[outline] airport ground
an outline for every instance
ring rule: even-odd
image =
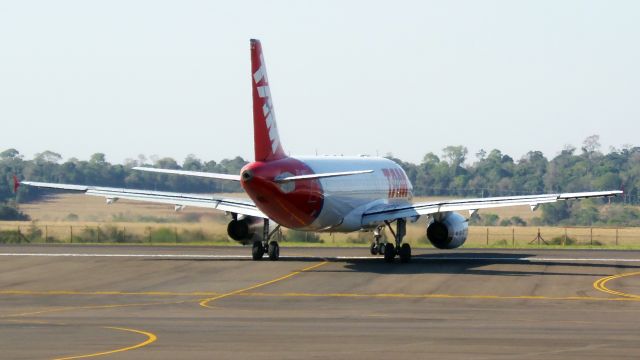
[[[67,359],[78,358],[151,359],[233,359],[244,358],[281,359],[319,358],[348,359],[394,358],[473,359],[638,359],[640,350],[640,252],[601,250],[457,250],[449,252],[418,249],[411,264],[387,264],[360,248],[282,248],[282,261],[250,261],[247,248],[227,247],[40,245],[1,245],[0,250],[0,346],[2,359]]]

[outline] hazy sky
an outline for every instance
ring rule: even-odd
[[[213,161],[238,155],[253,159],[249,38],[262,39],[280,134],[286,152],[293,154],[392,154],[417,163],[427,151],[439,154],[444,146],[463,144],[474,154],[480,149],[498,148],[516,158],[535,148],[552,158],[567,144],[579,146],[588,135],[599,134],[605,151],[609,146],[640,145],[640,1],[450,1],[130,1],[1,1],[0,11],[0,150],[14,147],[28,157],[47,149],[86,160],[94,152],[104,152],[112,163],[143,154],[175,157],[180,163],[188,153]]]

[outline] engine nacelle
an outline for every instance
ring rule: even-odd
[[[460,247],[466,241],[468,234],[468,222],[463,216],[455,212],[449,212],[438,214],[431,220],[427,226],[426,236],[434,247],[441,249],[452,249]]]
[[[229,237],[245,245],[250,244],[255,240],[262,237],[263,219],[261,218],[249,216],[230,221],[227,227],[227,232]]]

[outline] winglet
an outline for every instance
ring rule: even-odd
[[[13,189],[14,193],[18,193],[17,192],[21,184],[16,175],[13,175]]]
[[[277,127],[273,104],[267,74],[264,58],[260,41],[255,39],[251,39],[250,44],[251,53],[252,83],[253,109],[254,137],[255,161],[270,161],[285,158],[286,156],[281,143]]]

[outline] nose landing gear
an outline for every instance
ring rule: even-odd
[[[384,227],[385,226],[378,226],[374,231],[374,239],[370,246],[370,253],[373,255],[383,255],[385,252],[385,243],[381,241],[382,237],[382,236],[381,232]]]

